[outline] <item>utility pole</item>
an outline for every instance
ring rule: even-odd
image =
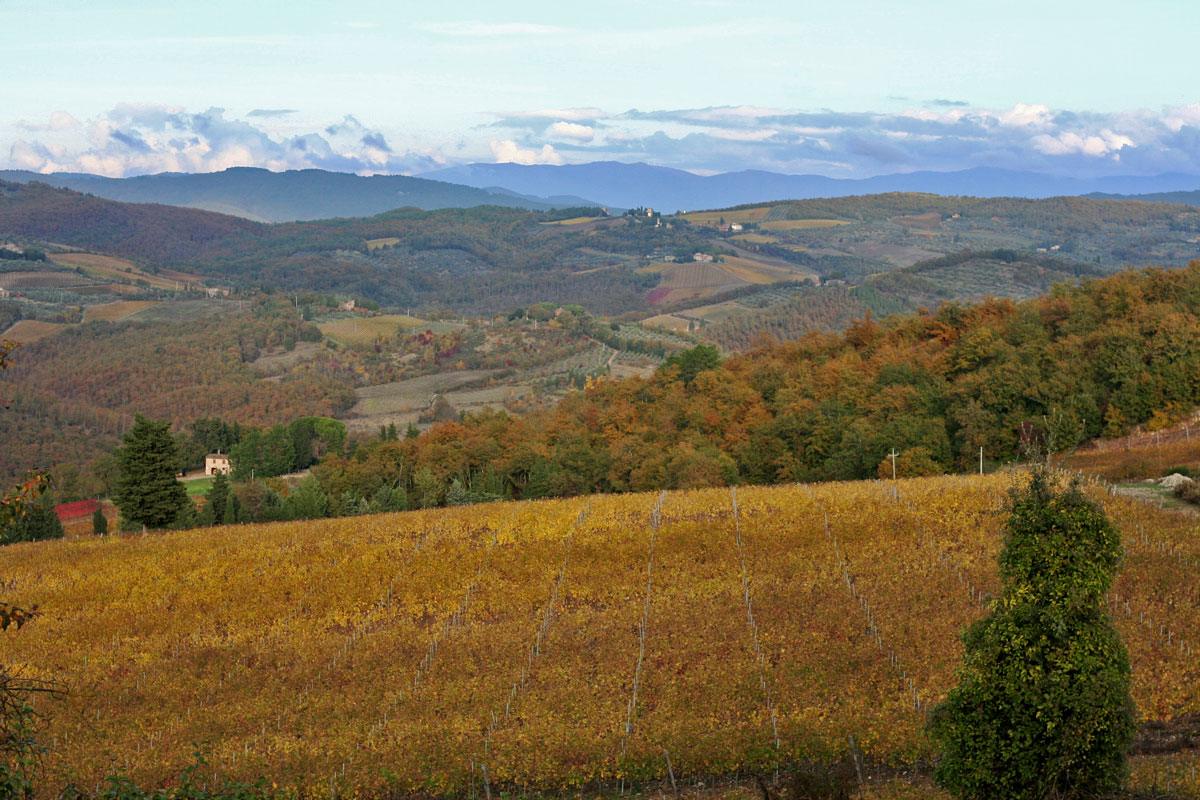
[[[984,470],[983,469],[983,448],[981,445],[979,455],[979,474],[982,475]]]
[[[891,452],[889,455],[891,459],[892,463],[892,475],[894,481],[896,478],[896,458],[898,454],[893,447]]]

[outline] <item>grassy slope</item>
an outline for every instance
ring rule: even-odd
[[[0,638],[0,660],[89,690],[68,704],[46,704],[45,732],[57,745],[46,766],[60,782],[69,772],[87,784],[115,763],[145,782],[159,780],[186,764],[193,741],[208,740],[219,772],[326,790],[334,772],[341,791],[379,789],[386,768],[396,789],[480,791],[484,765],[494,792],[504,786],[550,789],[665,776],[667,752],[678,780],[770,767],[778,759],[845,752],[849,735],[868,760],[898,764],[929,753],[920,733],[926,710],[948,690],[961,651],[957,633],[998,589],[995,562],[1004,517],[997,512],[1012,476],[904,480],[895,486],[873,482],[739,490],[736,519],[728,489],[669,494],[662,503],[661,527],[654,528],[654,494],[456,508],[371,517],[7,547],[5,574],[12,592],[41,605],[44,617],[15,636]],[[1131,649],[1138,709],[1151,720],[1200,710],[1200,685],[1192,674],[1200,631],[1194,576],[1200,545],[1185,520],[1097,490],[1126,535],[1127,559],[1113,598],[1118,624]],[[900,796],[901,784],[872,796]]]

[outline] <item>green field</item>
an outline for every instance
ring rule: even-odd
[[[204,477],[183,482],[189,496],[196,496],[206,494],[212,485],[213,477]]]

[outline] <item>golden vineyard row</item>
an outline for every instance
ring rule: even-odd
[[[392,788],[483,795],[500,787],[558,788],[772,769],[795,759],[848,750],[893,763],[930,755],[921,731],[927,714],[953,684],[962,627],[982,614],[1000,585],[995,571],[1011,474],[623,496],[480,506],[311,522],[228,527],[151,536],[50,542],[6,548],[1,577],[6,596],[40,604],[43,616],[17,634],[0,637],[0,661],[69,686],[70,698],[43,704],[50,787],[75,779],[87,787],[117,767],[147,786],[167,781],[189,762],[194,742],[205,742],[219,775],[249,780],[261,775],[317,793]],[[1142,716],[1157,720],[1200,710],[1200,540],[1191,521],[1090,487],[1125,533],[1127,558],[1110,606],[1132,654],[1135,699]]]

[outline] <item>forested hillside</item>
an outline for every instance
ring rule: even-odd
[[[992,300],[970,305],[948,302],[936,312],[857,321],[841,334],[810,333],[798,341],[761,346],[713,368],[717,353],[700,348],[680,356],[650,379],[603,380],[568,396],[557,408],[520,419],[488,413],[441,425],[416,440],[364,444],[351,458],[329,458],[318,471],[331,496],[369,496],[381,483],[398,482],[428,499],[432,488],[412,483],[423,467],[439,480],[441,501],[451,483],[496,485],[497,475],[512,493],[526,497],[751,483],[847,479],[891,475],[893,451],[897,475],[918,475],[976,468],[981,447],[987,464],[1016,460],[1027,446],[1058,452],[1093,436],[1118,435],[1134,424],[1167,425],[1200,403],[1200,261],[1185,269],[1132,271],[1056,290],[1031,302]]]
[[[752,295],[746,309],[700,329],[698,335],[729,350],[745,350],[765,336],[782,341],[796,339],[813,330],[838,331],[869,313],[879,318],[896,313],[911,313],[921,308],[935,309],[943,302],[954,300],[979,302],[989,297],[1008,297],[1023,301],[1048,292],[1056,284],[1105,274],[1097,265],[1068,258],[1008,249],[989,250],[966,250],[873,275],[856,285],[798,286],[786,293],[778,292],[759,308],[749,305],[759,298]]]
[[[259,226],[247,220],[215,213],[164,205],[119,203],[37,182],[22,184],[0,181],[0,232],[147,261],[179,262],[234,233],[254,230]]]
[[[586,226],[543,225],[596,210],[582,208],[539,213],[493,206],[435,211],[400,209],[373,217],[268,225],[219,214],[165,206],[118,203],[40,184],[0,183],[0,233],[96,251],[133,260],[150,268],[185,267],[211,281],[299,290],[335,291],[395,306],[427,306],[493,313],[544,300],[566,303],[589,297],[594,310],[613,313],[645,307],[644,295],[657,284],[657,277],[633,271],[642,253],[669,248],[694,250],[709,246],[707,234],[682,227],[663,229],[620,218],[601,218]]]
[[[181,425],[203,417],[218,416],[237,422],[267,425],[308,415],[329,416],[344,412],[354,401],[351,387],[315,371],[265,380],[250,365],[267,348],[291,349],[301,340],[320,340],[320,332],[281,305],[260,300],[252,312],[185,321],[113,324],[93,321],[19,348],[0,382],[0,394],[10,405],[0,416],[0,480],[7,484],[29,468],[66,465],[59,478],[72,480],[99,456],[113,449],[137,412]],[[84,496],[95,493],[92,486],[61,487]]]

